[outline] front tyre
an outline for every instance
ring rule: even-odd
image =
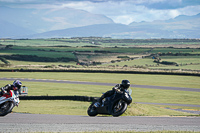
[[[94,103],[92,103],[89,107],[87,111],[88,115],[91,116],[96,116],[98,114],[97,111],[96,106],[95,108]]]
[[[6,102],[0,105],[0,116],[4,116],[11,112],[14,106],[14,103],[10,102]]]
[[[125,101],[119,100],[121,101],[116,102],[113,107],[112,110],[112,116],[117,117],[121,115],[126,111],[127,107],[127,103]]]

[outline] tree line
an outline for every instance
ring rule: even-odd
[[[39,57],[36,55],[21,55],[15,54],[17,55],[4,55],[0,56],[0,60],[6,64],[7,63],[9,62],[5,59],[11,60],[26,61],[41,62],[65,62],[76,61],[78,60],[74,58],[62,57],[57,58],[45,57]]]

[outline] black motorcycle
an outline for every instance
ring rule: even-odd
[[[123,92],[119,91],[116,90],[114,94],[115,95],[113,95],[102,100],[102,104],[99,103],[98,100],[94,101],[89,107],[87,111],[88,115],[91,116],[95,116],[99,114],[110,115],[117,117],[123,114],[127,109],[127,107],[132,101],[131,92],[133,91],[130,89]]]

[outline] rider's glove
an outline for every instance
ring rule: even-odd
[[[5,92],[4,87],[1,88],[1,93],[4,94],[6,93],[6,90]]]

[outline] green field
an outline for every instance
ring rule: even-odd
[[[167,75],[163,75],[143,74],[129,74],[101,73],[92,73],[66,72],[17,72],[1,72],[1,75],[3,75],[3,77],[10,78],[24,78],[43,79],[49,79],[62,80],[81,81],[101,82],[104,83],[120,83],[122,79],[129,79],[130,82],[134,85],[134,84],[141,85],[147,85],[164,86],[179,87],[196,88],[200,88],[200,77],[196,76],[187,76]]]
[[[1,72],[1,77],[12,78],[51,79],[58,80],[83,81],[90,82],[113,83],[120,83],[122,79],[129,79],[132,84],[145,85],[171,86],[178,87],[187,87],[200,89],[199,77],[187,76],[156,75],[134,74],[121,74],[91,73],[72,73],[62,72],[58,73],[54,72],[50,73],[45,72],[41,73],[35,72]],[[183,116],[188,115],[195,115],[192,114],[168,110],[161,107],[167,107],[174,108],[173,106],[151,105],[135,104],[134,102],[164,103],[185,104],[194,104],[199,105],[200,101],[199,92],[192,92],[169,90],[152,89],[142,88],[138,88],[132,87],[133,93],[132,92],[133,104],[128,109],[125,115],[146,116],[156,116],[165,115],[170,116],[179,115]],[[104,92],[111,89],[113,87],[111,86],[85,85],[75,84],[53,83],[35,82],[23,82],[23,85],[27,86],[29,90],[29,95],[44,96],[60,96],[67,95],[88,96],[99,97]],[[68,101],[26,101],[22,100],[19,107],[13,110],[17,112],[32,113],[57,114],[82,115],[86,115],[86,110],[90,103],[86,102]],[[178,108],[187,109],[200,110],[200,108],[190,107],[175,107]],[[0,81],[0,86],[3,86],[8,83],[12,83],[12,81]],[[58,109],[59,111],[53,110],[52,106]],[[66,111],[68,107],[70,111]],[[34,110],[31,108],[34,107]]]
[[[128,79],[132,84],[141,85],[169,86],[174,87],[183,87],[200,89],[199,76],[183,76],[139,74],[92,73],[49,72],[14,72],[17,70],[24,70],[28,69],[41,70],[66,70],[70,69],[77,70],[106,70],[114,72],[115,71],[133,71],[174,72],[196,74],[200,74],[200,40],[196,39],[118,39],[91,37],[84,38],[63,38],[41,39],[18,39],[20,40],[4,39],[0,39],[0,69],[5,69],[13,72],[0,72],[0,77],[11,78],[22,78],[45,79],[61,80],[80,81],[92,82],[111,83],[120,83],[122,79]],[[111,86],[105,86],[70,84],[47,83],[35,82],[23,82],[23,84],[29,88],[29,96],[34,95],[38,96],[45,95],[53,96],[70,95],[90,96],[99,97],[101,93],[111,89]],[[139,88],[132,87],[133,91],[132,97],[134,102],[169,103],[188,104],[194,104],[199,105],[200,102],[199,93],[179,91]],[[17,112],[34,113],[41,113],[56,114],[60,111],[60,114],[81,115],[86,115],[86,110],[90,103],[86,102],[68,101],[21,101],[20,107],[13,110]],[[125,115],[143,115],[147,116],[168,115],[193,115],[191,114],[164,109],[165,106],[134,104],[128,109]],[[10,81],[0,81],[0,87],[12,82]],[[175,108],[192,109],[200,110],[200,108],[182,107],[177,107]],[[52,109],[52,104],[58,111]],[[165,64],[168,63],[174,63],[173,65]],[[30,109],[34,106],[34,110]],[[70,111],[64,111],[68,109]]]
[[[25,113],[40,114],[50,114],[69,115],[82,115],[86,116],[87,114],[87,110],[90,104],[89,102],[68,101],[56,100],[50,100],[52,101],[46,100],[42,101],[34,100],[25,101],[27,100],[21,100],[19,106],[20,107],[16,107],[12,110],[15,112]],[[131,104],[131,106],[129,106],[127,110],[123,116],[198,116],[198,115],[187,113],[176,111],[165,109],[163,109],[163,108],[151,105],[135,104]],[[186,107],[182,107],[183,109]]]
[[[190,45],[188,45],[188,48],[156,48],[151,51],[151,53],[160,53],[158,52],[163,53],[169,53],[167,52],[174,53],[187,53],[196,54],[200,53],[200,49],[197,49],[189,48]]]
[[[65,45],[70,46],[77,46],[94,45],[106,47],[121,46],[138,46],[142,45],[146,46],[151,45],[159,45],[157,46],[164,45],[175,45],[179,46],[186,45],[196,45],[200,44],[200,43],[199,39],[114,39],[110,38],[92,37],[84,37],[80,38],[76,37],[78,38],[61,38],[43,39],[21,39],[17,40],[7,39],[1,39],[0,42],[1,44],[10,45],[30,46],[34,45],[35,46],[42,46],[40,45],[47,46],[57,46],[57,45],[61,46]]]
[[[138,70],[139,72],[140,68],[148,71],[165,70],[170,69],[167,71],[178,69],[182,72],[192,73],[193,71],[198,72],[200,63],[200,41],[196,39],[122,39],[100,38],[91,37],[87,38],[67,38],[39,39],[23,39],[19,40],[1,39],[0,42],[0,67],[4,69],[43,69],[47,68],[60,69],[72,68],[70,69],[82,68],[102,70],[106,69],[123,70]],[[170,65],[162,64],[162,62],[174,62],[175,65]],[[154,61],[153,57],[161,59],[159,63]]]

